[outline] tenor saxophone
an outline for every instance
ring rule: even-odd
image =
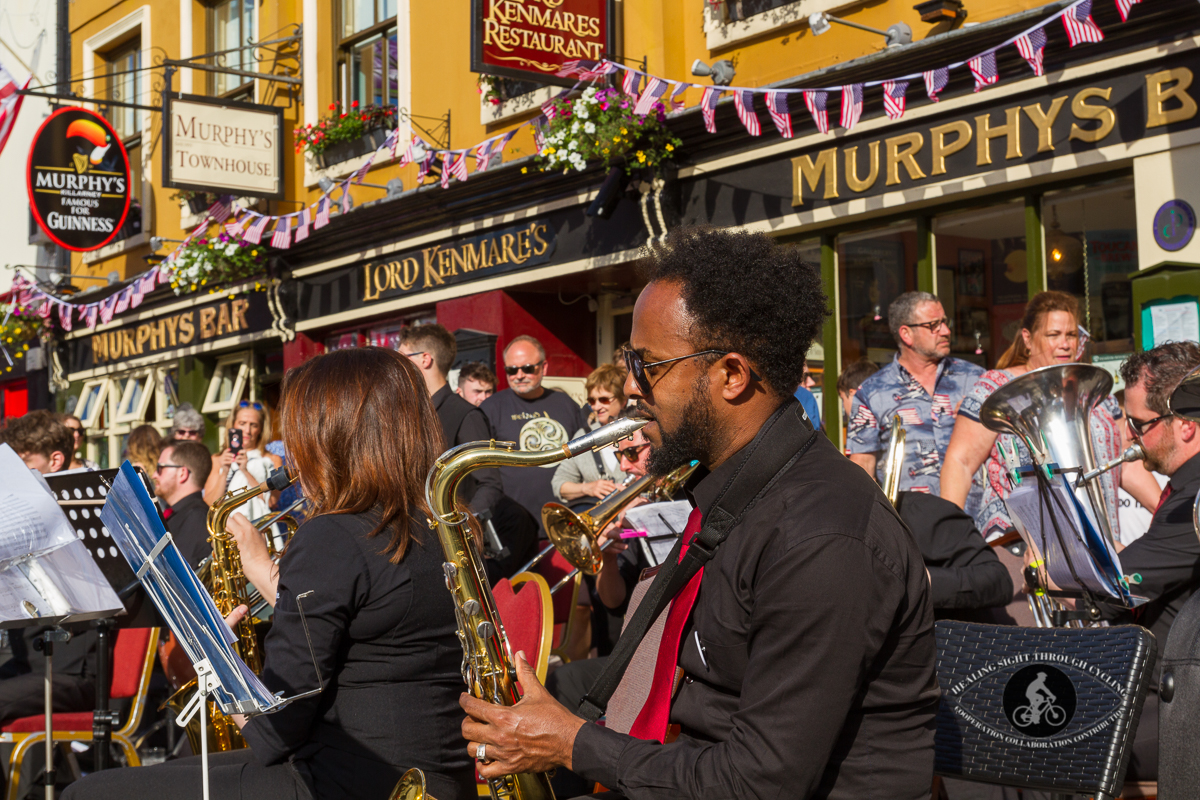
[[[437,461],[426,479],[426,498],[433,515],[430,525],[436,532],[445,557],[444,568],[447,588],[451,591],[456,612],[459,639],[464,651],[462,673],[471,695],[494,704],[512,706],[519,701],[513,656],[470,529],[470,516],[455,504],[458,486],[468,474],[478,469],[505,466],[535,467],[551,464],[625,439],[647,423],[641,419],[620,419],[550,451],[519,451],[513,442],[470,442],[447,451]],[[491,795],[496,800],[554,800],[547,773],[527,773],[502,776],[489,780]]]

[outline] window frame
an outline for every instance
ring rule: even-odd
[[[115,407],[113,418],[114,424],[137,423],[144,421],[151,400],[156,388],[153,382],[156,370],[144,369],[133,372],[127,375],[128,380]],[[141,394],[136,405],[131,411],[127,412],[122,411],[130,401],[136,386],[141,388]]]
[[[209,95],[226,99],[254,102],[256,90],[256,79],[241,76],[207,72],[206,91]],[[242,3],[246,0],[218,0],[205,6],[206,32],[211,51],[226,49],[219,46],[217,42],[217,7],[232,2]],[[234,54],[213,57],[214,66],[253,71],[256,63],[252,55],[248,59],[243,56],[243,51],[237,51],[238,64],[231,66],[227,63],[216,63],[220,60],[228,58]],[[249,0],[255,5],[249,33],[242,29],[243,39],[247,38],[251,41],[257,41],[260,17],[257,0]],[[230,78],[238,78],[243,82],[223,92],[218,92],[218,83],[223,74]],[[239,29],[244,27],[245,15],[239,15]],[[238,46],[245,46],[245,42],[239,39]],[[247,59],[251,65],[246,64]]]
[[[94,427],[100,416],[114,383],[112,378],[107,376],[87,380],[84,383],[72,414],[80,419],[84,432]],[[84,416],[85,406],[90,389],[99,386],[99,393],[92,415]]]
[[[373,104],[354,96],[352,69],[355,48],[377,36],[384,42],[388,41],[388,31],[394,31],[398,40],[401,31],[396,16],[387,18],[349,36],[340,36],[343,26],[341,11],[341,2],[338,6],[337,35],[335,51],[335,88],[343,113],[349,108],[351,103],[357,100],[361,107]],[[399,106],[399,88],[396,94],[382,104]],[[384,85],[386,95],[387,81],[385,76]],[[397,54],[397,71],[400,68]]]
[[[239,353],[223,356],[218,359],[206,391],[201,413],[230,413],[240,400],[250,378],[252,354],[249,350]],[[232,367],[238,368],[231,386],[230,399],[225,401],[217,400],[215,396],[226,371]]]

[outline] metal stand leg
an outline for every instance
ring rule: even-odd
[[[195,664],[198,691],[184,707],[176,720],[176,724],[184,728],[198,712],[200,717],[202,772],[202,800],[209,800],[208,747],[207,724],[207,707],[208,697],[219,683],[210,663],[206,658]]]
[[[93,722],[93,743],[94,769],[98,771],[110,768],[111,755],[110,748],[112,726],[114,721],[109,709],[111,686],[111,658],[112,620],[105,619],[97,622],[98,645],[97,650],[96,681],[96,706]]]
[[[53,651],[55,642],[68,642],[72,635],[61,627],[43,632],[42,636],[34,642],[35,648],[43,651],[45,656],[44,699],[45,754],[46,762],[44,776],[45,800],[54,800],[54,791],[56,780],[54,765],[53,712]]]

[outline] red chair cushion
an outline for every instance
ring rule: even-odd
[[[535,668],[540,658],[541,639],[543,626],[543,614],[541,600],[536,585],[532,583],[522,584],[518,591],[514,591],[508,579],[502,579],[493,589],[496,605],[514,656],[520,651],[524,651],[528,663]]]
[[[58,713],[52,715],[52,723],[54,731],[91,731],[93,722],[93,712],[86,712]],[[41,732],[45,731],[44,715],[35,715],[16,719],[0,728],[0,732],[9,733],[26,733]]]
[[[141,678],[152,628],[125,628],[118,630],[114,650],[112,672],[111,697],[115,699],[132,697],[136,694]]]
[[[556,550],[548,557],[543,559],[537,567],[538,571],[546,580],[551,590],[567,575],[574,570],[573,566]],[[552,600],[554,617],[553,622],[557,624],[564,624],[569,621],[574,608],[573,595],[570,582],[552,596]]]

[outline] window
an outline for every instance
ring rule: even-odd
[[[210,7],[208,12],[213,52],[224,53],[213,58],[215,66],[254,72],[256,64],[251,49],[235,50],[254,41],[256,36],[256,16],[257,0],[224,0]],[[252,95],[253,84],[250,78],[233,74],[210,73],[210,90],[214,95],[225,96],[233,94]]]
[[[153,393],[154,385],[151,381],[153,376],[153,372],[148,370],[128,376],[124,380],[124,389],[117,404],[114,416],[114,421],[119,423],[132,422],[140,422],[145,419],[147,409]]]
[[[130,196],[130,206],[126,222],[113,241],[120,240],[140,233],[142,229],[142,110],[115,106],[108,109],[107,117],[120,137],[127,152],[130,170],[129,190]],[[134,37],[113,49],[103,56],[106,92],[109,99],[131,103],[143,103],[144,79],[141,69],[142,65],[141,42],[140,37]]]
[[[757,14],[776,9],[789,4],[794,0],[726,0],[725,4],[727,19],[731,21],[740,21]]]
[[[168,376],[174,376],[175,367],[158,367],[149,369],[145,368],[85,382],[73,413],[81,419],[85,433],[87,458],[95,462],[103,469],[120,465],[120,458],[131,430],[141,424],[152,424],[162,435],[170,426],[175,404],[166,391]]]
[[[840,321],[842,337],[842,365],[847,366],[864,357],[881,365],[888,363],[896,352],[896,344],[888,326],[887,313],[889,305],[898,295],[915,289],[916,228],[914,223],[906,222],[895,226],[839,236],[837,242],[840,288]]]
[[[80,419],[82,425],[85,429],[93,427],[97,422],[103,411],[106,397],[112,383],[111,379],[106,377],[85,382],[76,406],[72,413]]]
[[[251,353],[242,353],[220,358],[210,381],[201,413],[211,413],[230,412],[241,399],[250,375]]]
[[[936,217],[933,224],[936,244],[937,291],[952,329],[951,354],[985,367],[993,364],[1012,342],[1028,298],[1024,202],[1016,201],[998,206]]]
[[[397,31],[395,23],[396,9],[395,0],[341,0],[341,37],[338,69],[342,101],[345,107],[356,101],[363,105],[397,105]]]

